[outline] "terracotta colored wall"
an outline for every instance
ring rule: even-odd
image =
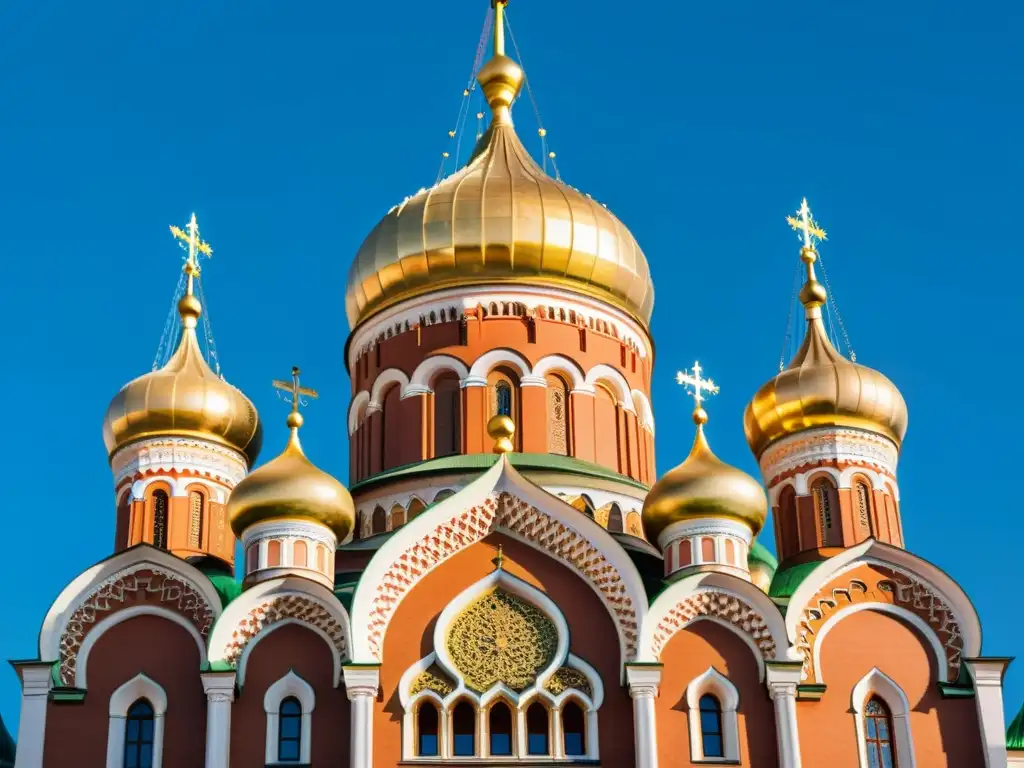
[[[664,649],[661,658],[664,667],[663,678],[656,704],[659,761],[661,766],[681,766],[700,765],[690,762],[689,717],[685,694],[686,688],[692,680],[712,667],[730,680],[739,691],[738,726],[741,764],[750,768],[775,768],[777,764],[774,709],[765,686],[759,679],[757,661],[749,645],[733,631],[710,621],[698,621],[675,635]],[[819,765],[805,760],[804,765]]]
[[[495,533],[455,556],[422,579],[400,605],[390,623],[384,643],[384,663],[381,671],[382,697],[375,709],[374,738],[374,768],[391,768],[401,761],[401,724],[402,712],[397,690],[401,675],[415,662],[433,650],[434,622],[449,602],[463,590],[493,571],[492,559],[498,542],[503,544],[506,570],[545,592],[561,608],[569,625],[571,640],[570,650],[593,665],[600,675],[605,687],[605,700],[599,714],[601,764],[618,768],[627,768],[634,764],[632,703],[621,683],[618,639],[612,619],[596,594],[580,577],[557,561],[524,544]]]
[[[917,765],[926,768],[981,768],[984,764],[975,702],[971,699],[942,699],[936,685],[937,675],[935,658],[926,641],[915,629],[892,616],[868,610],[846,616],[822,639],[821,664],[827,691],[820,702],[798,702],[798,722],[804,765],[834,768],[859,768],[854,719],[851,709],[851,697],[854,686],[875,667],[893,679],[907,695],[911,709],[910,723]]]
[[[200,656],[196,642],[186,630],[173,622],[154,616],[138,616],[115,626],[103,635],[90,653],[88,668],[88,692],[82,704],[48,704],[43,768],[76,768],[105,766],[110,697],[116,689],[142,672],[159,684],[167,694],[168,704],[165,725],[163,764],[165,768],[193,768],[204,765],[205,748],[206,700],[199,674]]]
[[[245,683],[233,706],[232,717],[231,768],[265,768],[266,716],[264,709],[264,696],[271,685],[292,670],[312,686],[317,697],[312,717],[311,763],[315,766],[332,766],[343,768],[349,764],[350,709],[344,686],[333,687],[333,663],[330,650],[324,639],[311,630],[300,625],[290,624],[273,631],[263,637],[253,649],[247,662]]]

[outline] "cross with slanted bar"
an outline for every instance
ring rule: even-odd
[[[703,370],[698,361],[695,361],[693,368],[689,371],[681,371],[677,373],[676,380],[678,384],[688,387],[688,391],[693,397],[698,408],[699,408],[704,400],[704,393],[715,394],[719,393],[719,387],[710,379],[705,379],[700,376]]]
[[[290,393],[290,398],[286,396],[281,397],[292,405],[292,412],[297,413],[300,406],[308,404],[302,398],[303,396],[315,399],[318,398],[318,391],[300,386],[300,369],[297,367],[292,367],[292,381],[273,380],[272,384],[277,389]]]
[[[802,233],[803,239],[804,247],[810,249],[814,249],[814,244],[812,238],[822,241],[827,240],[826,233],[812,217],[807,199],[803,198],[801,207],[797,212],[797,216],[787,216],[787,221],[794,230]]]

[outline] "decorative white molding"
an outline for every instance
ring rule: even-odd
[[[801,668],[799,663],[785,662],[770,662],[767,666],[766,683],[769,693],[774,705],[777,743],[779,757],[778,768],[801,768],[802,764],[796,708],[796,691],[801,678]]]
[[[618,404],[625,411],[635,414],[635,406],[630,386],[621,372],[617,369],[605,364],[597,364],[586,373],[585,383],[592,387],[600,382],[610,385],[616,395]]]
[[[658,768],[657,727],[654,700],[658,694],[663,668],[660,664],[649,665],[626,664],[626,675],[630,696],[633,702],[635,751],[635,760],[636,768]]]
[[[248,466],[245,456],[219,444],[193,438],[176,438],[163,437],[136,441],[118,450],[110,459],[116,487],[126,478],[141,474],[162,474],[195,473],[198,477],[184,479],[185,483],[201,479],[212,480],[223,484],[230,490],[247,474]]]
[[[349,768],[373,768],[373,707],[380,685],[380,671],[378,665],[361,665],[344,667],[344,678],[347,696],[351,702],[350,713],[350,755]]]
[[[392,385],[397,385],[400,387],[401,397],[404,399],[407,388],[409,384],[409,377],[402,371],[395,368],[389,368],[380,372],[374,380],[371,390],[369,407],[382,408],[383,404],[381,398],[386,388]]]
[[[1008,757],[1006,739],[1002,689],[1005,672],[1011,660],[1006,658],[972,658],[964,660],[974,682],[976,705],[982,738],[984,743],[986,768],[1000,768],[1007,764]]]
[[[733,683],[711,666],[706,671],[691,681],[686,688],[686,697],[688,712],[691,762],[736,762],[740,760],[737,710],[739,703],[739,693]],[[718,704],[721,719],[723,756],[705,756],[704,751],[700,699],[707,694],[713,696]]]
[[[484,353],[473,362],[467,378],[485,378],[496,367],[502,365],[515,369],[520,377],[527,376],[531,374],[531,366],[528,360],[514,350],[506,348],[497,348]]]
[[[201,677],[207,701],[206,756],[205,768],[230,768],[231,719],[231,709],[235,694],[235,676],[233,672],[202,672]]]
[[[146,699],[153,708],[152,768],[161,768],[165,718],[167,707],[167,697],[163,688],[144,674],[140,673],[114,691],[109,702],[109,715],[106,768],[121,768],[125,765],[124,752],[126,741],[126,727],[128,712],[132,705],[140,699]]]
[[[783,438],[770,446],[761,457],[759,462],[762,475],[766,483],[785,473],[804,468],[811,470],[825,462],[850,463],[877,470],[895,479],[898,460],[898,451],[894,443],[876,433],[850,428],[822,427],[805,431]]]
[[[24,662],[14,664],[19,677],[22,689],[21,708],[17,742],[16,768],[42,768],[44,751],[48,697],[53,684],[52,672],[53,664],[46,662]]]
[[[311,735],[312,713],[315,708],[315,693],[311,685],[291,670],[287,674],[275,682],[268,688],[264,697],[264,710],[267,716],[266,729],[266,743],[265,760],[267,765],[273,765],[278,763],[280,715],[280,706],[286,698],[293,697],[298,700],[301,708],[300,743],[300,763],[307,764],[311,763]]]
[[[637,415],[641,426],[649,430],[653,435],[655,432],[655,423],[653,411],[651,403],[647,395],[639,389],[632,389],[631,393]]]
[[[350,403],[347,420],[349,436],[351,437],[366,418],[371,399],[369,391],[364,390],[355,394]]]
[[[437,375],[443,372],[451,372],[457,375],[460,380],[465,378],[469,373],[469,367],[461,360],[452,356],[440,354],[430,356],[421,361],[410,378],[409,385],[410,390],[415,389],[421,392],[433,392],[433,382]]]
[[[867,754],[864,709],[871,696],[878,696],[887,704],[892,718],[892,744],[895,751],[894,763],[901,768],[916,768],[914,752],[909,719],[911,708],[906,695],[892,679],[875,667],[856,684],[852,692],[851,705],[854,717],[860,768],[872,768]]]

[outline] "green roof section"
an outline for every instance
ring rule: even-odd
[[[196,566],[209,580],[220,598],[222,607],[225,607],[242,593],[242,585],[230,571],[224,566],[209,561],[195,564]]]
[[[789,599],[808,575],[821,564],[820,559],[789,566],[777,571],[773,577],[769,591],[769,596],[774,599]]]
[[[748,554],[748,564],[761,563],[767,566],[773,573],[777,571],[778,567],[778,562],[775,556],[760,542],[755,540],[750,547]]]
[[[1006,740],[1007,749],[1012,750],[1024,750],[1024,705],[1008,727]]]
[[[376,474],[351,486],[350,490],[354,493],[377,486],[381,483],[427,475],[483,472],[491,468],[498,459],[498,455],[487,453],[447,456],[405,465]],[[512,466],[521,472],[533,472],[542,471],[566,473],[621,483],[646,491],[648,486],[595,463],[561,455],[542,453],[508,453]]]
[[[15,763],[16,749],[15,741],[3,723],[2,716],[0,716],[0,768],[13,768]]]

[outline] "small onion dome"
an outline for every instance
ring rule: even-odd
[[[829,341],[822,322],[821,307],[828,298],[824,288],[814,277],[813,264],[817,257],[813,248],[804,248],[801,255],[808,268],[808,279],[800,293],[807,320],[807,332],[801,348],[789,366],[759,389],[745,411],[744,425],[747,442],[758,459],[770,444],[781,438],[808,429],[825,426],[856,428],[882,435],[900,447],[907,429],[908,411],[903,396],[894,384],[879,372],[844,358]]]
[[[285,450],[281,454],[248,475],[231,492],[227,506],[230,523],[235,534],[240,537],[245,529],[256,522],[291,519],[314,521],[331,529],[342,542],[353,528],[355,517],[354,503],[347,489],[337,480],[311,463],[302,450],[297,431],[304,421],[301,414],[294,410],[289,415],[287,423],[291,431]]]
[[[723,518],[736,520],[749,526],[755,536],[763,526],[767,513],[767,501],[760,483],[746,473],[719,460],[711,450],[704,433],[707,414],[703,408],[698,407],[693,416],[698,431],[690,454],[684,462],[667,473],[654,484],[645,500],[642,513],[643,525],[649,540],[656,541],[663,530],[674,523],[686,520],[713,518]]]
[[[201,311],[200,301],[189,292],[177,303],[182,325],[182,335],[177,349],[165,366],[126,384],[110,403],[104,419],[103,438],[110,456],[126,445],[138,440],[161,436],[192,437],[218,443],[245,455],[250,466],[255,462],[262,444],[262,427],[255,407],[245,395],[214,372],[207,363],[200,349],[195,330]]]

